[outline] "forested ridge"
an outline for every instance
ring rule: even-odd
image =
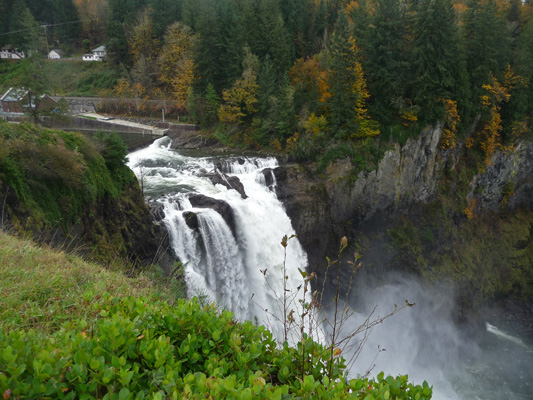
[[[117,72],[112,89],[107,89],[107,95],[139,99],[138,113],[143,111],[143,100],[154,98],[168,100],[170,108],[213,131],[221,140],[256,148],[268,147],[287,151],[300,161],[321,157],[324,162],[337,157],[370,158],[389,140],[404,142],[408,136],[416,136],[426,125],[442,121],[445,125],[441,147],[452,148],[468,134],[466,145],[476,151],[487,165],[496,149],[510,149],[517,139],[529,132],[533,107],[533,4],[517,0],[419,1],[377,0],[194,0],[1,0],[0,7],[3,16],[2,29],[1,41],[23,49],[43,47],[43,30],[36,21],[51,24],[46,30],[48,46],[57,45],[74,52],[84,46],[86,51],[104,43],[108,50],[107,61]]]

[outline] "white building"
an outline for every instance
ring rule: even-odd
[[[93,52],[91,53],[87,53],[82,56],[83,61],[102,61],[103,59],[106,55],[106,50],[105,46],[101,46],[91,51]]]
[[[92,51],[93,55],[100,58],[101,59],[105,57],[106,55],[106,50],[105,46],[101,46],[93,50]]]
[[[3,59],[23,59],[26,57],[25,56],[24,52],[13,49],[8,44],[0,49],[0,58]]]
[[[56,49],[52,49],[54,50],[51,50],[48,56],[49,59],[61,59],[63,55],[63,54],[62,50]]]

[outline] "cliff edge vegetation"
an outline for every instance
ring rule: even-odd
[[[416,386],[408,382],[407,376],[389,377],[379,374],[376,379],[345,379],[345,361],[339,353],[334,357],[335,367],[330,374],[325,372],[331,351],[308,339],[301,342],[307,351],[277,344],[270,331],[249,322],[237,323],[230,312],[217,309],[214,305],[202,305],[197,299],[173,301],[161,287],[154,286],[145,275],[126,277],[123,271],[110,271],[69,254],[40,248],[34,244],[0,232],[0,334],[0,391],[5,399],[199,399],[216,398],[239,399],[281,399],[290,398],[313,399],[431,399],[432,390],[426,382]]]
[[[164,233],[154,226],[133,172],[125,164],[127,149],[117,134],[99,134],[90,140],[81,134],[47,129],[27,123],[11,124],[0,122],[0,183],[1,225],[21,234],[27,235],[42,242],[50,242],[70,248],[76,248],[88,257],[103,263],[110,263],[116,259],[127,259],[132,263],[146,264],[157,263],[165,247]]]

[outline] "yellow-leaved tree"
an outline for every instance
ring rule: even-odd
[[[257,76],[258,61],[257,56],[250,53],[248,49],[244,49],[246,54],[243,64],[244,69],[241,77],[237,79],[230,89],[223,89],[222,96],[224,102],[220,107],[218,111],[219,120],[224,123],[241,124],[251,117],[257,110],[257,93],[258,89]]]
[[[131,32],[129,40],[130,52],[133,58],[134,62],[136,62],[142,57],[153,62],[157,55],[159,50],[159,42],[156,37],[153,28],[153,23],[151,13],[152,12],[150,8],[146,8],[138,17],[136,23]]]
[[[177,22],[168,27],[164,38],[164,42],[161,53],[158,60],[159,70],[159,79],[167,91],[171,92],[173,97],[177,102],[178,107],[182,108],[186,107],[189,91],[196,79],[196,68],[194,60],[194,48],[197,38],[189,27]]]
[[[461,120],[457,108],[457,102],[453,100],[447,99],[441,99],[442,104],[443,103],[446,110],[445,121],[441,139],[440,146],[443,149],[451,149],[455,148],[456,143],[456,139],[457,127]]]
[[[491,165],[491,159],[496,149],[500,148],[504,150],[509,150],[503,146],[501,138],[502,124],[502,120],[500,112],[502,104],[509,101],[511,95],[510,90],[524,83],[523,79],[519,76],[513,73],[509,65],[505,72],[503,84],[501,83],[491,74],[491,82],[482,86],[486,93],[481,98],[483,107],[488,111],[488,118],[480,134],[481,138],[480,146],[484,153],[484,162],[487,166]]]

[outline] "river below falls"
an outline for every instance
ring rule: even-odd
[[[282,336],[280,295],[283,291],[283,275],[288,276],[287,290],[296,291],[301,282],[300,270],[306,270],[307,257],[296,238],[290,239],[286,251],[280,243],[283,236],[295,234],[284,208],[275,195],[275,177],[270,171],[279,165],[274,158],[220,155],[214,156],[196,151],[175,151],[170,148],[170,139],[162,137],[146,148],[129,154],[129,165],[142,183],[145,194],[159,203],[165,214],[164,222],[169,232],[173,249],[184,264],[189,296],[199,296],[231,310],[240,321],[246,319],[268,326],[278,337]],[[408,374],[411,382],[420,384],[425,380],[434,387],[434,400],[499,400],[504,399],[533,400],[533,348],[531,343],[488,323],[474,334],[461,330],[452,321],[453,289],[444,287],[428,288],[413,278],[403,277],[358,285],[359,291],[356,318],[345,326],[347,330],[356,328],[375,307],[375,317],[387,314],[395,304],[402,304],[406,299],[416,304],[383,321],[373,329],[350,371],[353,376],[364,374],[369,370],[373,377],[380,371],[393,375]],[[207,176],[218,171],[225,177],[237,176],[243,185],[246,197],[225,185],[214,184]],[[231,217],[221,215],[212,209],[198,206],[198,195],[228,204],[232,208]],[[194,224],[187,220],[192,214],[195,220]]]

